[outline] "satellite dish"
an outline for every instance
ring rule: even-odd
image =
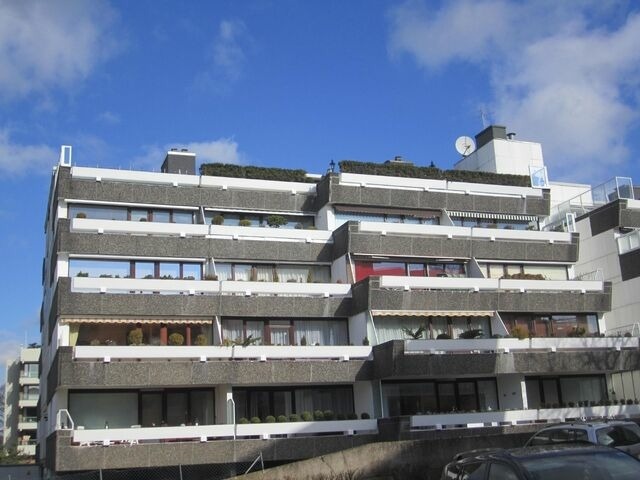
[[[460,136],[455,143],[455,147],[458,152],[459,153],[464,156],[467,156],[473,152],[476,148],[473,139],[467,136]]]

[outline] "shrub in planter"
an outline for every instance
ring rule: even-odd
[[[310,412],[306,411],[302,413],[301,416],[302,421],[308,422],[309,421],[313,421],[313,416]]]
[[[77,213],[75,218],[78,218],[83,219],[87,218],[86,213],[82,212],[79,212]]]
[[[76,277],[80,277],[84,278],[89,276],[88,272],[83,272],[81,271],[77,273]]]
[[[511,329],[511,336],[517,338],[521,340],[528,338],[529,334],[529,333],[528,329],[524,328],[523,326],[517,325]]]
[[[277,422],[280,423],[284,423],[288,421],[287,417],[284,415],[279,415],[277,418]]]
[[[334,412],[331,410],[326,410],[323,412],[324,416],[324,420],[331,421],[329,420],[334,420],[335,416]]]
[[[251,225],[251,221],[247,219],[241,219],[239,222],[239,226],[246,227],[250,227]]]
[[[451,339],[451,336],[445,333],[440,333],[436,338],[437,340],[444,339]]]
[[[626,404],[629,405],[633,405],[634,401],[631,399],[627,399]]]
[[[352,412],[350,414],[349,412],[346,416],[348,420],[356,420],[358,418],[356,413]]]
[[[257,424],[262,423],[260,418],[256,416],[255,416],[251,418],[250,422],[253,424]]]
[[[483,334],[483,333],[481,329],[473,329],[462,332],[459,336],[459,339],[473,339],[482,338]]]
[[[128,334],[127,339],[129,345],[141,345],[143,341],[143,332],[141,328],[136,328],[131,330]]]
[[[101,345],[101,343],[99,339],[93,339],[90,341],[90,345],[92,346],[96,346]]]
[[[362,412],[364,413],[361,413],[361,419],[370,419],[370,415],[366,412]]]
[[[313,417],[315,421],[320,421],[324,420],[324,412],[320,410],[316,410],[313,414]]]
[[[336,420],[346,420],[346,415],[342,413],[338,413],[336,416]]]
[[[274,416],[270,415],[265,418],[265,423],[274,423],[276,422],[276,418]]]
[[[573,327],[571,331],[567,333],[569,337],[584,337],[586,333],[586,329],[584,327],[578,326],[577,327]]]
[[[370,344],[368,337],[364,337],[363,342],[362,340],[362,345],[367,346],[371,345]]]
[[[574,408],[575,407],[575,403],[571,401],[569,403],[568,401],[568,405],[570,408]]]
[[[300,341],[300,345],[302,346],[306,346],[307,344],[307,340],[305,335],[303,335]]]
[[[300,420],[300,418],[298,414],[290,414],[289,417],[289,422],[299,422]]]
[[[238,424],[248,424],[250,423],[248,419],[244,417],[243,417],[238,420]]]
[[[304,227],[302,223],[297,223],[294,228],[297,229],[303,229]]]
[[[611,401],[607,399],[608,400],[604,400],[604,406],[611,406]]]
[[[168,338],[168,344],[176,346],[185,344],[184,343],[184,336],[181,334],[176,332],[171,334],[170,334]]]
[[[272,228],[279,228],[279,227],[287,224],[288,222],[286,218],[284,216],[280,215],[269,215],[266,219],[268,226]]]
[[[214,225],[223,225],[224,221],[224,217],[221,215],[216,215],[212,218],[212,222],[210,222]]]
[[[198,334],[195,339],[194,341],[194,345],[199,346],[203,346],[208,345],[208,341],[206,336],[203,334]]]

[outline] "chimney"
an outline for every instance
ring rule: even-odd
[[[506,127],[497,125],[492,125],[483,130],[479,134],[475,135],[476,144],[476,148],[479,149],[491,141],[495,139],[507,139]]]
[[[196,154],[185,149],[178,150],[177,148],[172,148],[167,154],[161,168],[162,173],[182,174],[195,175]]]

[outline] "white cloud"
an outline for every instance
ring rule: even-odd
[[[254,42],[244,22],[237,20],[223,20],[219,23],[216,36],[207,56],[207,67],[196,76],[192,86],[198,91],[206,91],[221,94],[227,94],[232,84],[240,78],[247,61],[247,53],[253,48]]]
[[[520,138],[542,142],[546,161],[554,178],[566,178],[597,183],[621,171],[630,154],[625,145],[625,137],[640,114],[638,98],[628,94],[636,88],[640,65],[640,14],[630,14],[620,23],[612,20],[611,11],[592,2],[518,2],[503,0],[482,0],[475,2],[462,0],[448,3],[440,10],[430,12],[422,4],[408,3],[392,11],[389,48],[392,55],[410,54],[420,66],[429,71],[442,69],[455,61],[486,69],[492,89],[489,108],[495,112],[494,120],[519,133]],[[597,27],[591,24],[594,19],[601,22]]]
[[[110,111],[104,111],[98,115],[98,120],[106,124],[114,125],[120,123],[120,116]]]
[[[49,174],[59,158],[59,153],[54,149],[46,145],[28,145],[13,143],[10,137],[9,130],[0,130],[0,172],[12,176],[16,176],[31,172],[43,174]]]
[[[236,79],[240,76],[241,70],[246,58],[244,51],[243,46],[249,39],[246,26],[242,21],[236,20],[224,20],[220,22],[217,36],[213,46],[213,60],[216,67],[227,77],[232,80]]]
[[[147,168],[159,170],[167,152],[172,148],[185,148],[191,152],[195,153],[198,164],[203,163],[222,163],[239,164],[244,162],[244,156],[239,150],[238,143],[232,138],[221,138],[216,140],[198,142],[178,143],[170,143],[163,146],[154,145],[145,147],[145,153],[139,156],[134,159],[132,165],[138,168]]]
[[[24,97],[34,92],[42,92],[54,87],[67,87],[87,77],[96,66],[112,54],[117,43],[114,35],[108,35],[107,31],[113,22],[114,14],[106,0],[95,0],[88,2],[81,0],[59,0],[55,2],[24,0],[0,2],[0,95],[6,98]]]

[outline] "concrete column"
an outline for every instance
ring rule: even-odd
[[[355,412],[359,418],[362,413],[368,413],[374,419],[376,416],[373,385],[371,381],[356,381],[353,386],[354,394],[354,404]]]
[[[228,408],[228,401],[232,396],[232,389],[231,385],[226,384],[224,385],[216,385],[215,390],[215,410],[216,424],[225,424],[234,423],[234,418]]]

